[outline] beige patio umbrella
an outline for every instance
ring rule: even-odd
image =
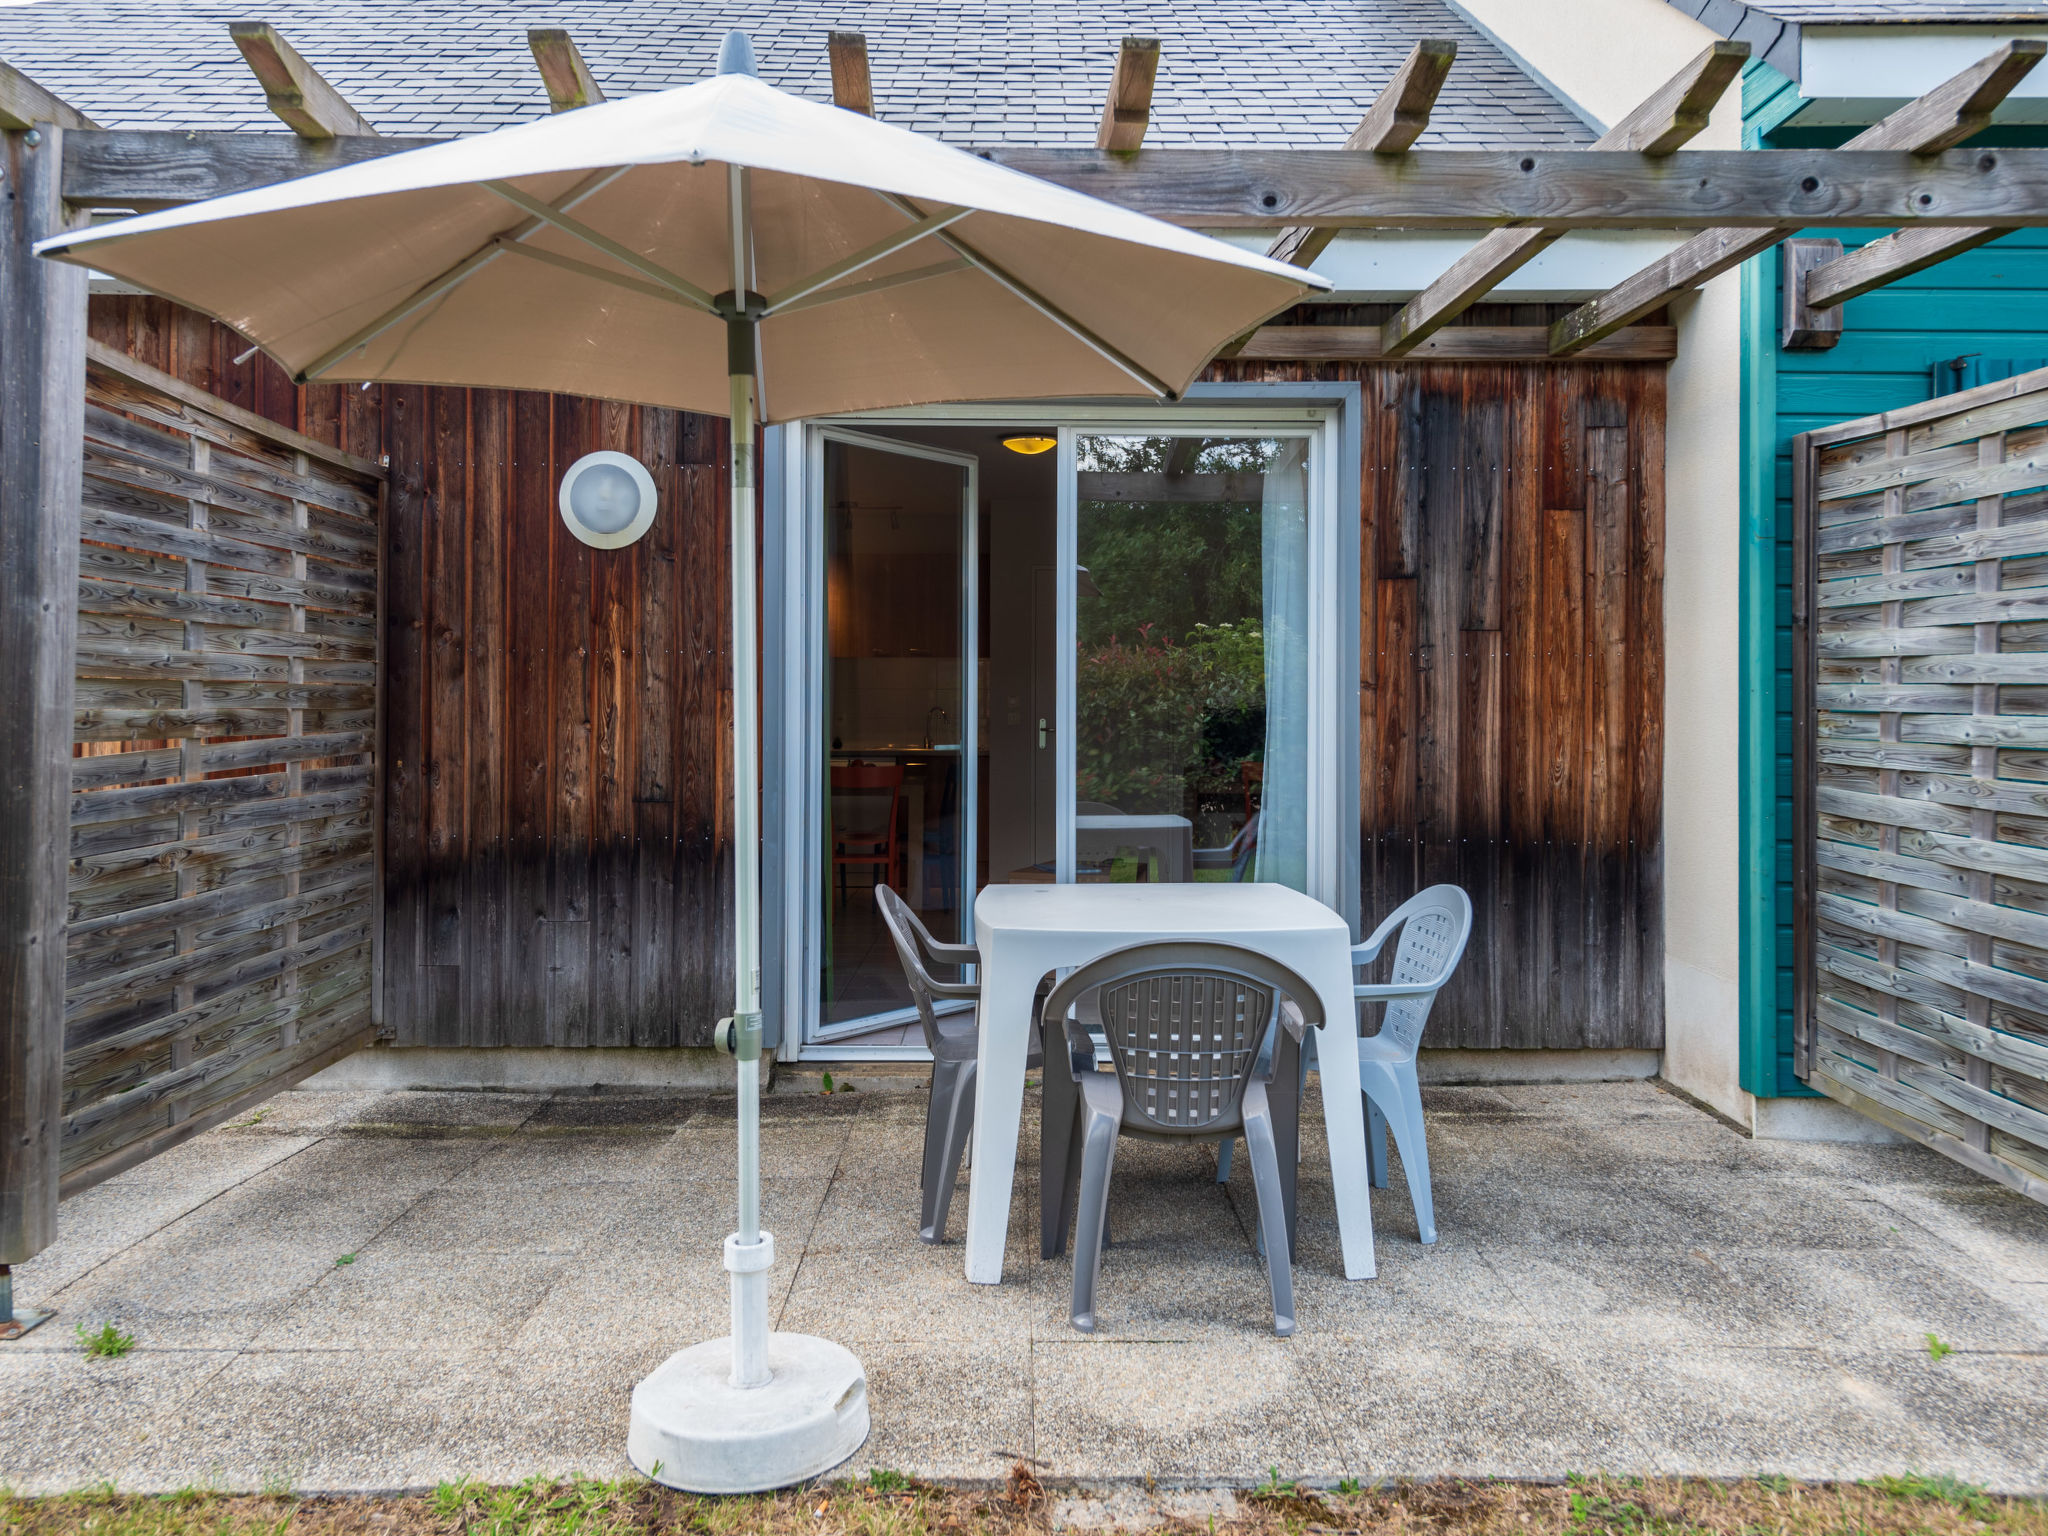
[[[787,94],[757,80],[745,36],[728,35],[716,78],[47,240],[41,254],[90,266],[225,321],[303,381],[362,380],[557,391],[731,415],[737,1001],[720,1040],[739,1059],[739,1222],[724,1248],[732,1287],[732,1336],[680,1351],[635,1389],[628,1455],[650,1477],[701,1492],[734,1492],[784,1485],[835,1466],[864,1441],[869,1417],[860,1362],[837,1344],[768,1330],[766,1296],[774,1239],[759,1227],[759,864],[754,502],[756,423],[927,402],[1057,396],[1176,396],[1224,342],[1328,283],[1313,275],[1040,181],[870,118]]]

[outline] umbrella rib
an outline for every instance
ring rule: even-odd
[[[295,383],[310,383],[329,368],[453,288],[543,227],[546,221],[534,217],[495,237],[470,255],[429,281],[398,305],[388,310],[308,365],[295,376]],[[563,207],[571,207],[606,187],[631,167],[604,169],[581,183],[560,201]]]
[[[949,207],[921,220],[907,229],[899,231],[840,261],[817,271],[767,299],[764,316],[772,316],[826,287],[950,226],[967,216],[972,210],[961,207]]]
[[[502,238],[497,243],[508,253],[521,256],[635,293],[692,310],[698,310],[699,306],[667,287],[611,270],[564,255]]]
[[[998,284],[1035,309],[1160,398],[1174,400],[1178,393],[1111,343],[1073,317],[951,231],[939,231],[935,237]],[[911,201],[887,192],[877,192],[886,202],[912,218],[924,218],[924,213]]]
[[[738,302],[751,292],[754,279],[754,252],[750,184],[746,166],[728,164],[729,235],[731,242],[732,288]]]
[[[533,216],[612,257],[644,276],[679,295],[707,313],[718,313],[712,296],[701,288],[551,205],[501,180],[491,180],[481,183],[485,188]]]
[[[769,314],[788,314],[819,306],[965,270],[972,270],[972,264],[963,258],[956,257],[948,260],[898,273],[878,277],[793,299],[778,307],[770,309]]]

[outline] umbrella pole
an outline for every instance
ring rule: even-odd
[[[657,1482],[699,1493],[744,1493],[779,1488],[820,1474],[850,1457],[867,1438],[870,1421],[860,1360],[842,1346],[813,1336],[768,1331],[767,1278],[774,1261],[774,1237],[760,1228],[760,1105],[762,1034],[760,1006],[759,727],[756,516],[757,442],[756,318],[742,310],[728,315],[731,430],[731,592],[734,700],[735,1012],[718,1027],[719,1044],[737,1058],[739,1223],[723,1246],[731,1288],[731,1335],[681,1350],[634,1388],[627,1443],[630,1462]]]
[[[757,655],[756,436],[755,321],[742,315],[729,319],[731,579],[734,702],[735,990],[732,1043],[737,1062],[738,1184],[739,1228],[726,1245],[725,1263],[731,1274],[732,1386],[739,1388],[765,1387],[772,1380],[768,1357],[767,1282],[774,1255],[772,1235],[761,1233],[759,1120],[762,1037],[760,998],[759,796],[760,734]]]

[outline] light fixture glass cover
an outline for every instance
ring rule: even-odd
[[[558,500],[562,520],[574,536],[589,546],[608,549],[629,545],[644,535],[653,522],[659,500],[653,478],[644,465],[630,455],[608,450],[590,453],[577,460],[562,477]]]
[[[1020,434],[1006,437],[1002,439],[1003,446],[1015,452],[1026,455],[1035,455],[1049,451],[1057,446],[1057,438],[1052,436],[1029,434]]]

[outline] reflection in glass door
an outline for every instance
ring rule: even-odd
[[[1306,890],[1309,771],[1309,437],[1076,434],[1070,448],[1072,630],[1071,834],[1062,855],[1080,882],[1274,881]]]
[[[976,460],[968,456],[835,429],[821,432],[825,595],[824,750],[815,781],[823,800],[820,912],[819,1021],[811,1040],[842,1038],[915,1017],[900,965],[874,903],[875,885],[894,887],[942,942],[970,937],[977,785],[978,678]]]

